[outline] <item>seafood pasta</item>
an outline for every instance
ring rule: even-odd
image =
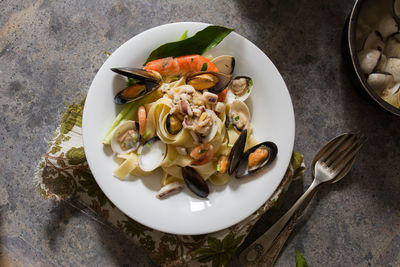
[[[122,161],[118,169],[114,170],[114,175],[121,179],[130,174],[143,177],[161,167],[162,171],[160,190],[157,194],[157,198],[163,198],[180,191],[186,185],[196,196],[205,197],[209,194],[208,181],[215,185],[227,184],[232,174],[238,178],[250,175],[262,169],[275,159],[277,152],[277,146],[271,142],[257,143],[252,133],[251,116],[249,109],[245,103],[253,88],[253,80],[245,75],[232,78],[235,62],[234,57],[226,55],[211,59],[198,55],[189,55],[174,58],[168,57],[148,62],[143,69],[124,67],[111,70],[128,78],[128,86],[115,96],[115,103],[127,105],[131,116],[119,123],[113,132],[110,143],[113,150]]]

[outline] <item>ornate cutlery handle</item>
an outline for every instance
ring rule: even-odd
[[[298,205],[298,210],[294,209],[295,214],[289,218],[289,222],[285,223],[284,228],[280,228],[281,231],[277,232],[273,232],[277,237],[271,240],[271,227],[267,232],[262,235],[247,248],[240,253],[239,259],[241,263],[245,266],[272,266],[275,262],[278,257],[283,246],[294,228],[298,218],[300,217],[304,210],[308,205],[318,189],[315,185],[310,191],[311,185],[309,189],[303,194],[304,198],[300,198],[296,203],[302,200]],[[272,226],[274,226],[278,223],[276,223]]]

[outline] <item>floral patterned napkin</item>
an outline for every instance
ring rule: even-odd
[[[303,158],[301,154],[294,152],[288,169],[280,185],[269,200],[253,214],[241,222],[224,230],[204,235],[176,235],[164,233],[147,227],[135,221],[127,216],[111,203],[98,186],[88,166],[84,152],[82,137],[82,116],[84,99],[79,103],[75,103],[68,106],[66,111],[63,115],[55,136],[50,143],[47,151],[40,161],[36,175],[39,189],[44,198],[70,201],[72,198],[92,210],[122,232],[137,245],[142,247],[155,262],[163,266],[221,266],[225,266],[262,214],[272,207],[278,204],[294,178],[301,175],[304,170]]]

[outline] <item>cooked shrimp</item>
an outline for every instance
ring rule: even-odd
[[[145,132],[146,122],[146,111],[143,105],[138,108],[138,113],[139,131],[140,135],[142,135],[143,136]]]
[[[146,65],[144,68],[146,71],[156,71],[163,75],[173,76],[191,73],[201,71],[213,71],[218,72],[217,68],[211,61],[204,57],[199,55],[189,55],[187,56],[182,56],[174,58],[173,57],[169,57],[155,60],[148,63]]]
[[[207,163],[211,161],[214,155],[214,147],[210,144],[201,144],[193,149],[190,154],[191,157],[195,159],[195,161],[192,161],[191,164],[194,165],[202,165]]]

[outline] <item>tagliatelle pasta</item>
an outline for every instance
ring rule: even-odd
[[[243,150],[254,149],[251,165],[263,167],[267,161],[274,158],[277,153],[264,145],[256,148],[257,142],[252,133],[250,110],[244,102],[251,93],[253,82],[250,77],[240,76],[233,79],[230,73],[219,72],[217,68],[234,71],[227,64],[235,64],[232,56],[217,57],[218,68],[210,60],[198,55],[172,59],[174,63],[179,65],[179,69],[170,69],[170,58],[147,63],[145,70],[128,68],[112,69],[117,73],[129,77],[128,86],[115,96],[116,103],[126,103],[132,101],[140,101],[138,105],[133,105],[132,116],[117,126],[111,138],[111,147],[122,162],[113,174],[122,180],[129,174],[143,177],[152,173],[156,169],[161,168],[160,191],[156,196],[163,198],[182,189],[184,183],[194,193],[201,197],[206,197],[209,191],[207,181],[215,185],[222,185],[228,183],[231,176],[243,162],[247,167],[247,159],[241,159]],[[259,170],[246,170],[250,172]]]

